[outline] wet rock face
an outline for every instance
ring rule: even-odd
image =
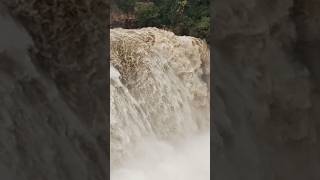
[[[106,179],[106,166],[108,150],[107,145],[107,91],[106,80],[108,76],[105,32],[108,12],[106,2],[102,1],[16,1],[8,1],[2,0],[0,6],[1,11],[0,20],[1,25],[0,40],[0,161],[0,173],[2,179],[13,180],[45,179],[52,180],[77,180]]]
[[[320,110],[319,101],[319,74],[320,70],[319,57],[319,32],[320,24],[319,17],[320,3],[316,1],[287,0],[283,1],[275,0],[271,1],[253,0],[216,1],[212,4],[214,8],[214,36],[212,36],[213,48],[213,82],[214,88],[213,101],[214,157],[213,166],[215,170],[214,176],[220,180],[258,179],[263,180],[291,180],[308,179],[315,180],[320,178],[320,159],[318,154],[320,145],[319,136],[320,127],[318,120]]]

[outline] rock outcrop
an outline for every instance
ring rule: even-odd
[[[320,120],[320,96],[319,92],[320,68],[320,33],[320,23],[319,19],[320,7],[320,2],[315,0],[306,1],[300,0],[275,0],[271,1],[257,0],[235,0],[223,1],[219,0],[212,3],[214,13],[213,18],[214,31],[211,41],[213,45],[212,50],[213,94],[211,95],[213,99],[212,113],[213,119],[213,157],[212,166],[214,170],[213,175],[214,179],[221,180],[297,180],[303,179],[314,180],[320,179]]]

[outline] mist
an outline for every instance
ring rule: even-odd
[[[197,180],[210,180],[210,137],[209,133],[206,133],[171,143],[154,139],[146,139],[141,143],[138,144],[133,150],[134,157],[129,158],[121,167],[111,169],[111,180]]]

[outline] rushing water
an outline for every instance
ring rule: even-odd
[[[207,45],[204,41],[191,37],[177,36],[170,32],[153,28],[146,28],[137,30],[111,29],[111,65],[110,69],[111,95],[111,180],[140,180],[181,179],[188,180],[194,179],[205,180],[209,179],[209,159],[210,155],[209,146],[209,81],[209,50]]]

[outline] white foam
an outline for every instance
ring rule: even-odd
[[[146,140],[135,149],[135,157],[128,160],[121,168],[113,169],[111,171],[111,180],[210,180],[210,143],[209,134],[203,135],[188,139],[173,145],[165,142],[153,139]]]

